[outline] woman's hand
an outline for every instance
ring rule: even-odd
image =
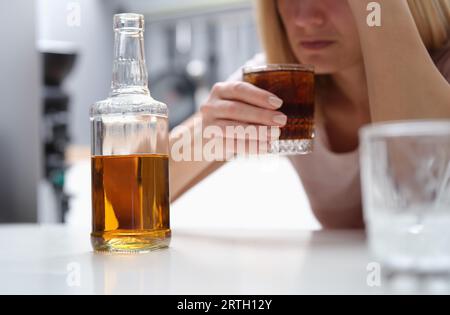
[[[278,110],[282,106],[283,101],[271,93],[257,87],[249,83],[237,81],[238,82],[224,82],[215,84],[211,91],[208,99],[201,107],[201,114],[204,128],[211,126],[219,127],[222,131],[223,139],[232,140],[235,142],[239,140],[245,140],[247,149],[251,143],[265,143],[267,146],[258,146],[263,149],[256,153],[265,153],[264,147],[267,148],[269,143],[279,138],[280,134],[280,127],[283,127],[287,122],[287,116]]]

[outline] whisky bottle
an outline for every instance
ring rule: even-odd
[[[113,70],[111,89],[109,97],[92,105],[90,111],[91,128],[92,204],[92,224],[91,243],[96,252],[141,253],[169,246],[171,235],[169,213],[168,134],[168,111],[166,105],[153,99],[148,88],[148,78],[144,52],[144,16],[126,13],[114,15],[114,32],[115,36]]]

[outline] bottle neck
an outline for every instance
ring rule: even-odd
[[[114,57],[113,66],[113,72],[110,96],[116,96],[120,94],[142,94],[147,95],[149,94],[148,83],[148,77],[144,53],[144,49],[143,30],[138,29],[132,30],[119,30],[121,29],[115,31]]]

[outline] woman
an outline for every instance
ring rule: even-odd
[[[450,118],[450,0],[377,0],[381,7],[381,27],[369,27],[367,21],[369,0],[258,0],[257,7],[259,26],[265,56],[253,59],[249,64],[270,63],[301,63],[314,65],[318,76],[317,106],[319,111],[314,152],[307,156],[295,156],[290,159],[299,175],[309,199],[313,212],[324,228],[357,228],[363,226],[358,157],[358,130],[367,123],[395,120],[437,118]],[[286,118],[278,109],[282,103],[276,96],[241,81],[239,74],[235,74],[229,81],[216,84],[206,102],[195,116],[202,118],[202,127],[233,125],[260,125],[282,127],[286,122]],[[223,162],[176,162],[171,160],[171,191],[173,200],[221,166]],[[199,120],[191,119],[183,124],[191,133]],[[179,133],[172,133],[171,144],[179,138]]]

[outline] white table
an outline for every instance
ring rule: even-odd
[[[107,255],[95,254],[90,250],[89,231],[61,226],[0,225],[0,294],[214,294],[369,294],[392,293],[448,293],[448,283],[435,282],[429,287],[406,281],[394,286],[382,280],[380,287],[368,285],[367,278],[373,279],[366,267],[372,262],[367,251],[364,233],[360,231],[327,231],[311,232],[290,230],[276,231],[217,230],[213,231],[174,230],[171,248],[140,255]]]
[[[174,230],[170,248],[142,255],[105,255],[95,254],[90,250],[89,231],[59,226],[15,225],[0,225],[0,294],[184,294],[290,294],[313,293],[381,293],[380,288],[369,287],[366,282],[367,274],[366,268],[370,260],[366,248],[363,231],[350,232],[256,231],[214,231]]]

